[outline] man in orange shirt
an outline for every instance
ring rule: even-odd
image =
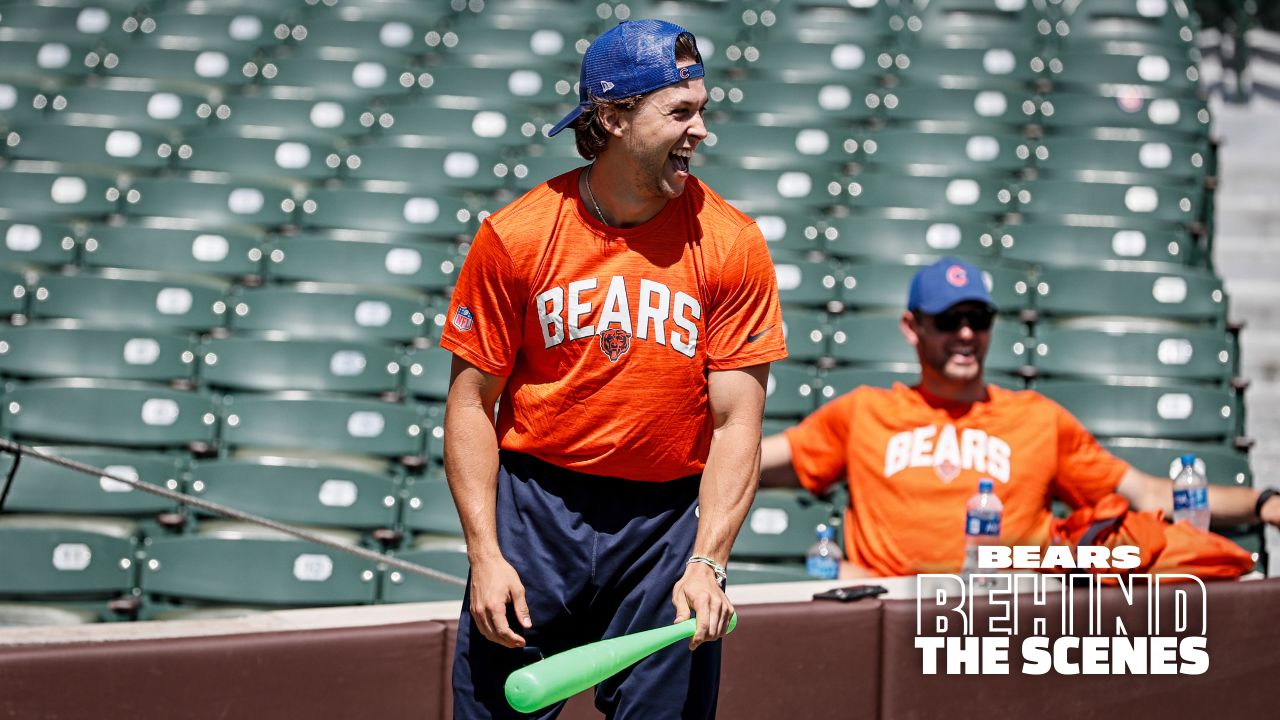
[[[583,57],[579,105],[550,134],[572,125],[579,153],[593,163],[548,181],[485,220],[462,267],[441,345],[455,354],[444,429],[446,470],[466,538],[472,571],[458,631],[453,678],[455,718],[523,717],[504,704],[502,686],[509,672],[547,655],[595,640],[643,630],[696,616],[697,630],[688,648],[673,645],[598,686],[596,705],[613,718],[707,718],[715,715],[720,643],[734,609],[724,594],[725,562],[755,492],[767,364],[785,356],[775,276],[763,238],[755,223],[689,174],[689,158],[707,133],[702,116],[708,98],[694,36],[670,23],[648,20],[623,23],[598,37]],[[560,705],[536,716],[555,717]]]
[[[964,553],[963,517],[981,477],[993,478],[996,495],[1003,501],[1002,542],[1040,546],[1048,537],[1053,498],[1075,507],[1093,504],[1110,493],[1120,493],[1138,510],[1171,509],[1171,481],[1142,473],[1107,452],[1077,420],[1058,404],[1035,391],[1011,391],[985,383],[983,369],[996,311],[979,269],[964,261],[948,258],[921,269],[914,277],[900,327],[907,341],[916,348],[921,368],[920,382],[913,387],[858,388],[824,405],[795,428],[765,438],[762,445],[763,483],[772,485],[799,484],[818,494],[840,480],[848,480],[851,504],[845,511],[846,566],[842,574],[888,576],[960,570]],[[1259,518],[1280,525],[1280,501],[1248,488],[1209,487],[1212,517],[1228,523],[1248,523]]]

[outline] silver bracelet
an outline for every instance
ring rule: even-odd
[[[708,566],[712,569],[717,582],[723,589],[727,582],[727,572],[724,567],[711,558],[703,555],[694,555],[687,561],[687,565],[697,563],[703,564]]]

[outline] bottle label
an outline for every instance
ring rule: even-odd
[[[1174,490],[1174,511],[1188,511],[1208,509],[1207,487],[1198,487],[1196,488],[1182,488]]]
[[[999,515],[992,517],[970,512],[966,516],[966,534],[970,536],[981,536],[1000,537],[1001,519]]]
[[[818,579],[837,579],[839,570],[839,560],[832,556],[814,556],[806,558],[806,570],[809,575]]]

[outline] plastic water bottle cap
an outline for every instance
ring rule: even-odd
[[[981,478],[979,484],[979,493],[991,493],[993,490],[993,481],[988,478]]]
[[[830,540],[834,539],[834,532],[832,528],[825,524],[818,524],[816,529],[817,531],[817,536],[819,540],[824,540],[822,539]]]
[[[1194,467],[1196,458],[1194,454],[1188,453],[1180,456],[1181,464],[1185,467]]]

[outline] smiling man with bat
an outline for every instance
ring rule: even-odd
[[[707,98],[700,55],[690,32],[669,23],[647,20],[622,23],[595,40],[583,57],[579,104],[550,134],[572,126],[579,154],[593,163],[548,181],[483,221],[460,273],[441,345],[455,354],[445,428],[446,471],[466,536],[471,573],[458,633],[453,676],[454,718],[555,717],[582,674],[551,673],[563,682],[550,690],[534,671],[508,705],[503,686],[512,673],[538,660],[606,638],[631,648],[598,666],[596,704],[611,719],[714,718],[718,688],[721,638],[729,630],[734,611],[724,592],[729,551],[753,499],[759,472],[761,418],[769,363],[786,356],[775,276],[762,235],[755,223],[689,174],[689,158],[708,133],[702,119]],[[641,652],[623,637],[690,620],[689,642]],[[635,665],[613,675],[624,656]],[[599,646],[584,657],[602,659]]]

